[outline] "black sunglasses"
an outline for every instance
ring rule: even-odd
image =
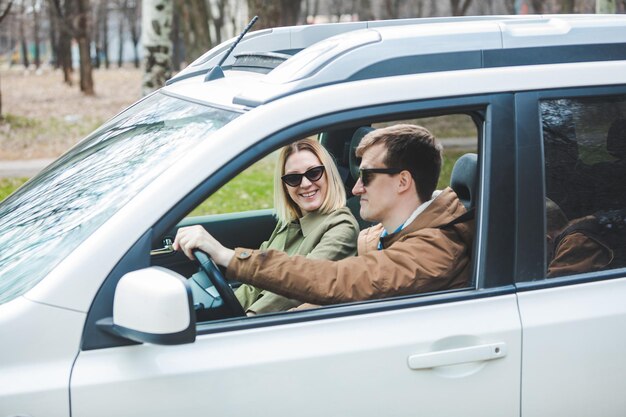
[[[403,171],[403,169],[395,168],[366,168],[362,169],[359,169],[359,176],[362,182],[363,186],[368,186],[372,180],[375,174],[397,174]]]
[[[304,173],[292,174],[286,174],[281,177],[282,181],[289,186],[296,187],[300,185],[304,176],[311,182],[314,182],[319,180],[322,176],[325,170],[325,166],[317,166],[312,168],[311,168]]]

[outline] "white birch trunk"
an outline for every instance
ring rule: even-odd
[[[173,0],[142,0],[142,44],[143,50],[144,72],[142,84],[142,93],[144,96],[156,90],[164,85],[165,81],[171,77],[171,56],[172,46],[170,36],[172,26],[173,14]]]

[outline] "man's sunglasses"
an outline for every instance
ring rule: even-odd
[[[286,174],[281,177],[282,181],[287,185],[292,187],[296,187],[300,185],[304,176],[311,182],[314,182],[319,180],[322,176],[325,170],[325,166],[317,166],[312,168],[311,168],[304,173],[292,174]]]
[[[366,168],[362,169],[359,169],[359,176],[362,182],[363,186],[368,186],[372,180],[375,174],[397,174],[403,171],[403,169],[395,168]]]

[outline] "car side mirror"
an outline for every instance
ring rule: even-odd
[[[191,290],[186,279],[173,271],[160,267],[155,266],[127,273],[119,281],[115,291],[113,305],[113,316],[99,321],[98,326],[108,332],[137,342],[170,345],[190,343],[195,341],[195,315]]]

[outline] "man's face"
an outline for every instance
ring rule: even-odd
[[[367,186],[364,186],[360,177],[352,190],[354,195],[360,196],[360,215],[365,220],[373,222],[384,222],[384,217],[390,213],[392,208],[396,202],[396,186],[398,175],[380,174],[373,175]],[[377,144],[366,150],[362,157],[360,168],[388,168],[383,162],[386,156],[387,150],[384,144]]]

